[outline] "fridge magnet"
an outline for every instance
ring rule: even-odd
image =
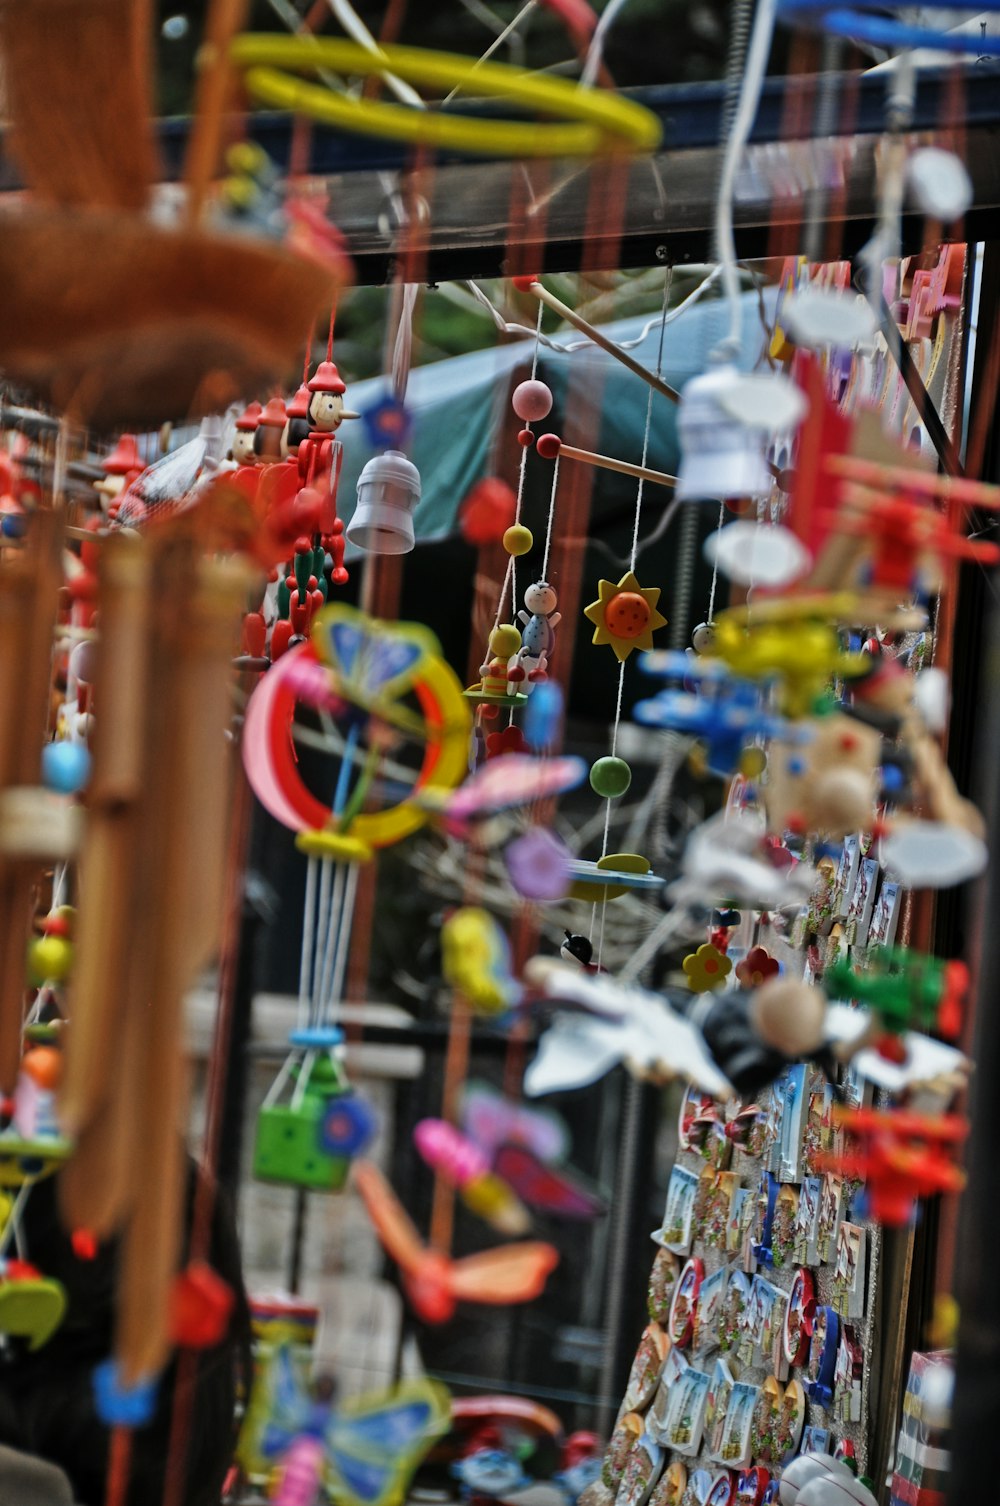
[[[763,1122],[763,1112],[759,1103],[744,1105],[736,1099],[736,1106],[726,1122],[726,1132],[733,1145],[743,1150],[749,1155],[760,1154],[760,1146],[752,1150],[755,1128]]]
[[[866,1232],[863,1227],[844,1221],[838,1228],[836,1244],[836,1258],[833,1287],[833,1305],[841,1317],[861,1319],[864,1314],[864,1279]]]
[[[689,1366],[689,1359],[679,1347],[671,1347],[666,1358],[661,1375],[661,1388],[670,1389],[679,1382],[680,1378]]]
[[[806,1407],[805,1393],[802,1384],[797,1378],[793,1378],[785,1388],[781,1401],[775,1431],[775,1442],[776,1446],[775,1461],[779,1466],[792,1457],[799,1445],[803,1431]]]
[[[680,1267],[677,1257],[669,1249],[661,1248],[657,1253],[651,1269],[647,1297],[647,1311],[652,1322],[665,1326],[668,1320],[670,1304]]]
[[[672,1348],[664,1365],[657,1391],[651,1406],[646,1414],[646,1430],[655,1441],[663,1446],[667,1445],[667,1434],[672,1396],[689,1366],[689,1362],[680,1350]]]
[[[710,1167],[718,1171],[726,1170],[731,1161],[733,1145],[732,1139],[727,1134],[727,1125],[716,1115],[707,1123],[698,1148],[698,1152]]]
[[[719,1321],[725,1293],[727,1272],[725,1267],[721,1267],[703,1280],[699,1293],[694,1320],[693,1348],[696,1352],[709,1351],[719,1347]]]
[[[885,880],[882,885],[873,912],[867,940],[868,947],[881,946],[890,947],[895,943],[902,887],[899,883]]]
[[[817,1240],[820,1263],[831,1263],[835,1257],[837,1245],[837,1233],[842,1215],[843,1205],[843,1179],[832,1173],[825,1173],[822,1179],[822,1185]]]
[[[707,1203],[705,1218],[702,1229],[702,1237],[707,1248],[725,1250],[727,1242],[727,1232],[730,1214],[734,1196],[739,1183],[738,1175],[730,1171],[721,1171],[716,1174],[713,1188]]]
[[[691,1249],[695,1198],[698,1186],[698,1176],[676,1164],[671,1172],[662,1227],[651,1236],[655,1241],[678,1254],[687,1255]]]
[[[793,1249],[793,1258],[798,1265],[812,1265],[818,1263],[818,1232],[822,1183],[821,1176],[808,1176],[803,1179],[800,1190]]]
[[[799,1192],[794,1186],[784,1185],[777,1196],[772,1224],[771,1239],[772,1264],[777,1270],[793,1263],[796,1226],[800,1196]]]
[[[703,1469],[699,1469],[690,1473],[681,1506],[706,1506],[709,1491],[712,1484],[712,1477],[708,1471]]]
[[[777,1176],[781,1182],[800,1182],[802,1174],[802,1155],[806,1108],[808,1067],[803,1062],[789,1068],[779,1083],[783,1093]]]
[[[766,1336],[774,1300],[775,1288],[765,1279],[758,1275],[752,1279],[750,1295],[745,1314],[738,1350],[738,1357],[741,1363],[748,1366],[761,1363],[765,1352]]]
[[[757,1402],[760,1388],[744,1382],[736,1382],[731,1393],[720,1452],[721,1461],[728,1466],[735,1468],[746,1468],[751,1462],[750,1443],[754,1412]]]
[[[687,1485],[688,1476],[685,1464],[679,1460],[673,1460],[663,1472],[650,1500],[650,1506],[681,1506]]]
[[[714,1100],[690,1084],[682,1098],[678,1123],[678,1142],[682,1150],[694,1149],[689,1135],[695,1122],[715,1112]]]
[[[772,1113],[777,1113],[774,1104],[773,1084],[759,1092],[755,1114],[748,1128],[745,1148],[747,1155],[755,1159],[760,1159],[766,1156],[770,1147],[769,1135]],[[777,1120],[774,1119],[774,1132],[777,1133]]]
[[[766,1110],[763,1131],[763,1140],[761,1164],[776,1173],[780,1163],[780,1140],[785,1101],[784,1096],[785,1079],[786,1073],[782,1072],[775,1082],[771,1084],[766,1100]]]
[[[769,1364],[777,1379],[783,1382],[787,1380],[789,1373],[789,1367],[784,1350],[784,1331],[790,1294],[776,1287],[771,1313],[769,1347],[763,1363]]]
[[[768,1464],[775,1462],[776,1454],[775,1431],[784,1390],[773,1375],[767,1377],[761,1385],[753,1414],[751,1433],[751,1453],[754,1458]]]
[[[659,1477],[663,1464],[663,1451],[645,1432],[634,1444],[629,1453],[615,1499],[615,1506],[645,1506]]]
[[[747,1274],[752,1274],[756,1269],[757,1263],[754,1248],[761,1220],[758,1216],[759,1206],[759,1196],[751,1190],[742,1205],[740,1215],[740,1236],[738,1253],[741,1266]]]
[[[641,1411],[648,1407],[656,1391],[669,1345],[666,1333],[656,1322],[648,1324],[640,1339],[633,1361],[625,1391],[623,1405],[628,1412]]]
[[[857,877],[847,916],[846,934],[847,944],[852,947],[866,941],[871,921],[880,866],[874,857],[861,858]]]
[[[725,1247],[727,1254],[735,1254],[739,1252],[741,1243],[741,1223],[744,1206],[750,1197],[749,1189],[737,1183],[734,1187],[730,1203],[727,1222]]]
[[[802,1161],[804,1173],[814,1175],[820,1171],[820,1165],[817,1158],[831,1151],[833,1143],[833,1091],[824,1073],[816,1070],[810,1070],[808,1085],[806,1114],[803,1138]]]
[[[704,1274],[704,1265],[700,1258],[692,1257],[686,1263],[676,1284],[671,1304],[668,1328],[669,1340],[679,1348],[686,1348],[690,1345],[693,1333],[695,1311]]]
[[[706,1499],[706,1506],[735,1506],[736,1498],[736,1478],[728,1471],[720,1471],[713,1477]]]
[[[643,1430],[643,1419],[633,1412],[628,1412],[619,1418],[613,1431],[604,1456],[600,1478],[608,1489],[616,1492],[621,1480],[627,1459],[632,1447],[641,1435]]]
[[[743,1319],[750,1296],[750,1278],[744,1271],[737,1269],[730,1269],[720,1316],[720,1348],[724,1353],[735,1352],[742,1331]]]
[[[801,1266],[797,1271],[790,1290],[783,1337],[784,1351],[787,1362],[792,1366],[799,1366],[804,1363],[808,1354],[816,1307],[815,1284],[812,1272]]]
[[[836,1311],[827,1304],[816,1308],[808,1358],[806,1391],[810,1399],[826,1409],[832,1405],[841,1325]]]
[[[725,1360],[717,1359],[713,1368],[706,1406],[704,1429],[705,1450],[711,1458],[718,1459],[720,1453],[730,1397],[734,1384],[734,1378]]]
[[[833,919],[844,918],[847,913],[856,883],[860,861],[860,835],[852,835],[845,838],[837,869],[831,901],[831,914]]]
[[[863,1351],[855,1327],[845,1322],[841,1327],[837,1351],[834,1386],[835,1405],[835,1415],[843,1424],[860,1423],[861,1417],[863,1363]]]
[[[699,1175],[694,1203],[692,1233],[692,1241],[703,1240],[708,1219],[710,1203],[715,1190],[718,1173],[710,1166],[706,1166]]]
[[[754,1216],[754,1236],[752,1242],[752,1253],[755,1260],[759,1263],[769,1267],[773,1264],[772,1241],[773,1225],[779,1189],[779,1184],[772,1172],[768,1171],[763,1174],[756,1194]]]
[[[700,1451],[710,1379],[708,1374],[690,1367],[684,1374],[679,1383],[673,1388],[666,1429],[668,1446],[675,1451],[689,1457],[696,1455]]]
[[[737,1483],[736,1499],[737,1506],[762,1506],[771,1480],[770,1472],[762,1466],[756,1465],[740,1474]]]
[[[811,1453],[830,1453],[833,1445],[833,1438],[829,1428],[816,1425],[809,1425],[804,1428],[800,1446],[800,1453],[803,1455]]]

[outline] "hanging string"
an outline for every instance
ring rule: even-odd
[[[326,361],[332,361],[333,346],[336,316],[337,312],[337,296],[335,293],[331,306],[326,354]]]
[[[315,927],[315,902],[317,859],[310,855],[307,865],[303,920],[298,999],[297,1025],[299,1029],[305,1028],[308,1016],[309,992],[310,979],[314,965]]]
[[[308,382],[310,374],[310,368],[313,348],[316,330],[316,316],[311,322],[305,348],[302,382],[303,386]]]
[[[494,625],[494,631],[501,621],[508,583],[511,588],[512,616],[516,610],[517,591],[516,574],[516,557],[510,554],[501,590]],[[514,521],[515,525],[519,524],[521,519],[526,472],[528,446],[522,446],[520,459]],[[543,307],[540,301],[538,307],[533,355],[531,369],[531,380],[535,380],[538,365]]]
[[[714,621],[714,611],[718,578],[718,548],[714,552],[712,578],[708,606],[707,622],[710,626]],[[725,513],[725,502],[721,501],[716,533],[716,539],[721,532],[723,526]]]
[[[542,566],[541,580],[547,579],[547,574],[550,551],[559,473],[559,458],[557,454],[554,466],[547,523],[546,535]]]
[[[665,273],[655,375],[659,378],[662,372],[666,317],[673,276],[673,267],[669,264]],[[636,564],[644,491],[644,478],[640,476],[637,486],[629,569],[634,570]],[[625,668],[623,659],[619,664],[616,706],[612,730],[610,756],[615,758],[622,710]],[[650,386],[648,390],[641,463],[645,469],[648,459],[654,389]],[[613,797],[608,797],[606,804],[601,857],[607,857]],[[601,903],[601,925],[598,949],[598,967],[601,963],[607,902],[605,898]],[[591,938],[593,934],[592,919]]]

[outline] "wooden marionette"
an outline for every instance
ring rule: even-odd
[[[97,493],[102,511],[106,514],[131,482],[139,476],[144,468],[135,437],[129,433],[120,437],[116,446],[101,463],[103,477],[94,483],[93,489]]]
[[[235,430],[231,450],[231,456],[238,470],[244,467],[256,472],[258,461],[255,446],[255,436],[262,412],[262,405],[255,401],[249,404],[235,422]]]
[[[300,445],[309,437],[312,427],[309,410],[312,397],[307,386],[303,383],[299,387],[294,396],[286,406],[287,421],[282,438],[282,451],[285,456],[297,457]]]
[[[342,463],[342,445],[336,433],[344,419],[359,417],[344,406],[346,387],[334,362],[327,360],[319,364],[315,373],[306,385],[312,395],[308,407],[308,416],[312,428],[298,448],[299,475],[304,486],[315,488],[324,499],[321,533],[333,559],[332,581],[336,584],[345,584],[349,576],[343,564],[344,547],[343,524],[337,515],[337,493]]]

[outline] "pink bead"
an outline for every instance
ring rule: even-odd
[[[528,380],[518,385],[512,395],[512,406],[516,415],[526,422],[538,421],[546,417],[552,409],[553,401],[552,393],[546,384],[538,380]]]

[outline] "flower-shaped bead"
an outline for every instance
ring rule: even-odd
[[[761,986],[779,973],[781,965],[764,947],[756,946],[749,950],[746,956],[736,967],[736,976],[744,989],[751,989]]]
[[[690,989],[697,993],[709,991],[721,986],[732,969],[733,965],[731,960],[710,943],[700,945],[696,952],[685,957],[682,964]]]

